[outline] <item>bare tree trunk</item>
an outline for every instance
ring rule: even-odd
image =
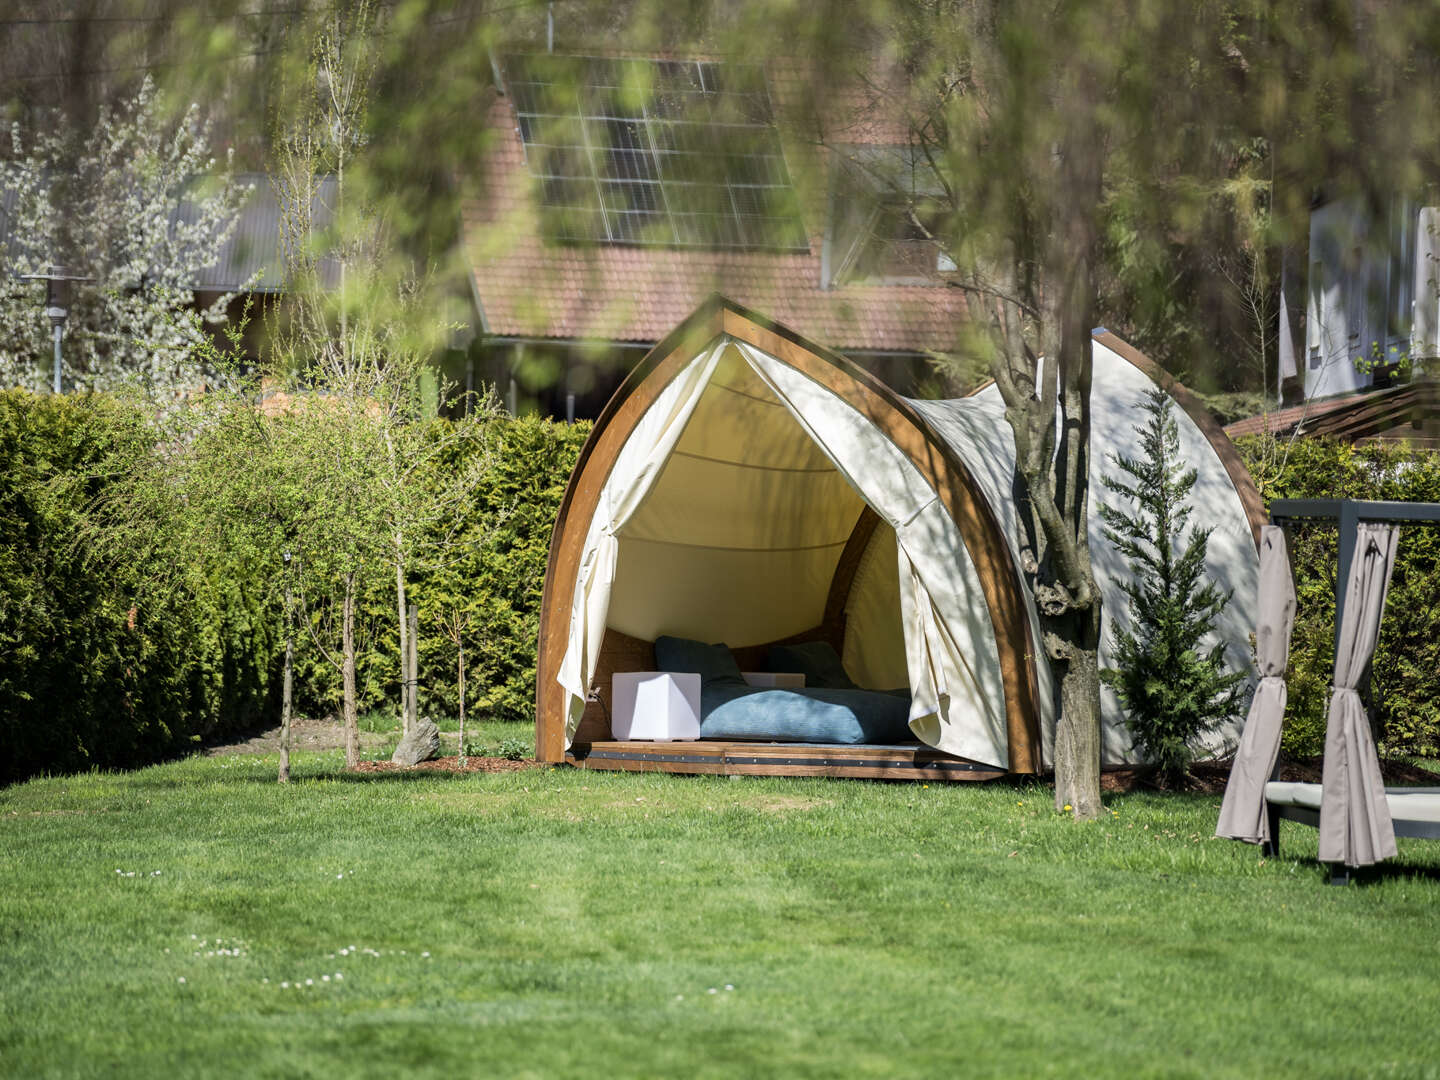
[[[457,642],[458,654],[458,689],[459,711],[459,754],[460,764],[462,768],[466,765],[465,730],[465,677],[463,643]]]
[[[356,572],[352,570],[346,573],[342,620],[342,668],[345,757],[347,767],[353,767],[359,763],[358,746],[358,714],[356,688],[356,650],[354,628],[356,593]]]
[[[278,783],[288,783],[290,779],[290,765],[293,673],[294,625],[291,584],[288,565],[286,571],[285,604],[285,644],[282,685],[282,707]]]
[[[1082,625],[1072,630],[1064,658],[1052,660],[1051,667],[1059,683],[1060,706],[1055,738],[1055,803],[1057,810],[1072,812],[1076,819],[1098,818],[1103,809],[1100,797],[1100,767],[1101,733],[1099,702],[1098,640],[1099,616],[1098,606],[1092,618],[1087,611],[1075,617]]]
[[[393,538],[395,560],[401,686],[402,736],[409,735],[412,723],[408,702],[408,692],[410,673],[408,668],[409,652],[409,640],[407,634],[407,599],[402,546],[403,538],[398,529]]]
[[[405,698],[405,709],[407,717],[406,728],[407,732],[417,724],[418,720],[418,606],[411,604],[408,609],[409,634],[408,639],[408,674]]]
[[[1102,809],[1099,791],[1100,714],[1098,652],[1101,610],[1089,545],[1090,393],[1093,369],[1092,338],[1098,234],[1097,214],[1103,192],[1103,143],[1081,115],[1058,146],[1056,157],[1061,198],[1053,219],[1032,233],[1043,238],[1043,272],[1037,279],[1034,266],[1020,259],[1001,282],[991,317],[993,337],[1002,348],[992,367],[1016,444],[1015,480],[1023,510],[1025,568],[1042,621],[1043,648],[1060,691],[1055,750],[1056,807],[1083,819],[1098,816]]]

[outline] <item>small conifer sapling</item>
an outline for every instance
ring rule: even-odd
[[[1196,470],[1185,470],[1169,395],[1157,388],[1141,403],[1149,417],[1141,433],[1141,454],[1136,458],[1113,454],[1107,455],[1122,475],[1104,477],[1105,489],[1131,502],[1130,513],[1105,504],[1099,507],[1107,539],[1128,561],[1132,575],[1121,587],[1130,603],[1115,633],[1116,667],[1102,671],[1102,680],[1114,690],[1124,708],[1135,745],[1158,770],[1162,783],[1180,782],[1194,757],[1200,738],[1238,711],[1245,675],[1226,668],[1224,642],[1205,645],[1230,597],[1204,578],[1210,528],[1188,524],[1192,509],[1185,502],[1197,479]]]

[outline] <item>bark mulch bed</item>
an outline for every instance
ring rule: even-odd
[[[447,772],[476,772],[497,773],[519,771],[547,766],[543,763],[528,759],[514,760],[506,758],[486,757],[469,755],[462,770],[458,756],[450,756],[428,760],[413,766],[404,766],[388,761],[381,760],[360,762],[350,771],[361,772],[397,772],[420,771]]]
[[[1142,788],[1153,790],[1178,790],[1206,794],[1223,794],[1231,768],[1231,760],[1194,764],[1179,789],[1162,789],[1149,769],[1129,768],[1107,770],[1102,773],[1101,786],[1104,791],[1126,792]],[[1381,759],[1383,781],[1388,785],[1417,785],[1428,786],[1440,784],[1440,776],[1402,761]],[[1322,761],[1321,757],[1305,758],[1281,757],[1277,779],[1289,782],[1321,783],[1322,779]]]

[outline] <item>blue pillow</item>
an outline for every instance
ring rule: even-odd
[[[720,643],[709,645],[699,641],[662,635],[654,643],[657,666],[661,671],[693,672],[701,675],[702,683],[729,682],[744,685],[744,679],[736,662],[727,645]]]
[[[769,667],[772,672],[800,672],[804,674],[806,688],[851,690],[859,688],[847,674],[840,657],[828,642],[815,641],[791,645],[777,645],[770,648],[768,656]]]

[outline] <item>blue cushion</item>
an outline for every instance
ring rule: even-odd
[[[840,657],[828,642],[817,641],[790,645],[777,645],[770,648],[768,657],[769,667],[772,672],[799,672],[804,674],[807,688],[851,690],[859,689],[845,670]]]
[[[722,643],[710,645],[699,641],[663,635],[656,639],[654,646],[658,670],[701,674],[702,685],[712,683],[732,683],[745,686],[743,677],[729,647]]]
[[[861,690],[765,689],[713,683],[702,686],[701,738],[762,740],[843,744],[894,743],[914,740],[908,725],[909,699],[888,694]]]

